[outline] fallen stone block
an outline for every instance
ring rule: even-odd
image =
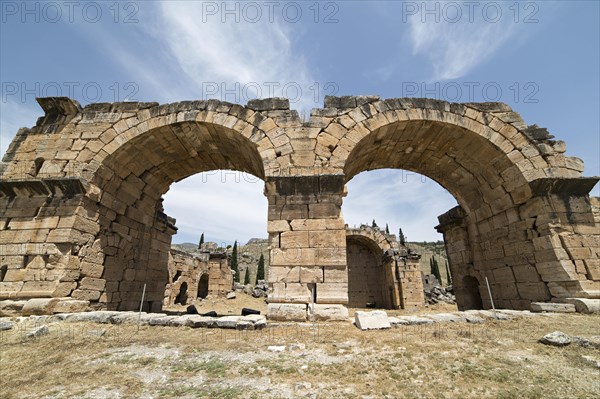
[[[532,302],[530,306],[532,312],[545,312],[568,313],[575,313],[576,309],[574,304],[566,303],[559,303],[537,302]]]
[[[596,313],[600,313],[600,299],[578,298],[561,298],[556,300],[556,302],[566,303],[573,304],[577,312],[582,313],[589,314]]]
[[[216,327],[222,328],[235,329],[237,324],[243,316],[222,316],[224,317],[217,318],[216,321]]]
[[[193,316],[188,316],[188,319],[190,323],[190,327],[195,328],[209,328],[216,327],[216,321],[217,319],[213,317],[208,317],[197,315],[191,315]]]
[[[60,318],[64,317],[64,320],[68,322],[90,322],[104,324],[111,323],[112,317],[118,315],[120,312],[112,311],[94,311],[90,312],[78,313],[65,314],[63,317],[63,314],[58,314],[54,316]]]
[[[571,337],[564,333],[559,331],[555,331],[546,335],[539,339],[539,342],[546,345],[561,347],[569,345],[572,341]]]
[[[374,311],[370,312],[358,311],[355,314],[355,324],[359,329],[363,330],[384,329],[388,329],[392,327],[388,319],[386,312],[382,311]]]
[[[175,318],[175,316],[160,316],[154,317],[150,315],[150,316],[147,321],[148,325],[155,326],[168,326],[173,318]]]
[[[261,315],[248,315],[241,318],[240,321],[236,327],[238,329],[245,329],[246,324],[245,323],[252,323],[253,329],[257,330],[266,327],[267,323],[267,320],[265,316]],[[244,324],[240,325],[240,323],[244,323]]]
[[[184,316],[176,316],[170,320],[168,325],[177,327],[188,326],[188,328],[192,324],[188,317]]]
[[[343,305],[325,304],[314,304],[314,321],[348,321],[349,317],[348,309]],[[309,304],[309,310],[311,308]]]
[[[457,315],[449,313],[440,313],[438,314],[428,314],[427,317],[435,321],[436,322],[460,322],[465,320],[461,317]]]
[[[49,315],[54,313],[54,308],[59,301],[59,298],[33,298],[26,301],[23,307],[21,312],[23,316],[38,315]]]
[[[227,292],[226,299],[235,299],[236,297],[236,293],[234,292],[229,292],[228,294]]]
[[[89,309],[90,302],[85,300],[74,300],[68,299],[70,300],[61,300],[54,306],[53,313],[69,313],[84,312]]]
[[[306,305],[302,304],[290,304],[272,303],[268,304],[267,313],[267,317],[269,320],[284,321],[307,321],[307,312]]]
[[[0,317],[13,316],[20,316],[22,309],[26,302],[26,301],[22,300],[18,301],[8,300],[0,301]]]

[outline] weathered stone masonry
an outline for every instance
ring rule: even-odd
[[[277,314],[277,304],[288,303],[301,309],[314,299],[318,304],[338,306],[348,303],[348,280],[346,260],[346,235],[341,209],[346,183],[359,172],[380,168],[400,168],[421,173],[441,183],[457,200],[460,206],[440,218],[439,230],[443,231],[460,307],[471,306],[466,298],[479,293],[484,307],[490,305],[482,285],[487,276],[497,306],[523,309],[531,302],[570,297],[600,298],[599,213],[588,193],[599,179],[582,177],[583,161],[565,155],[565,142],[553,140],[545,129],[528,125],[504,103],[456,104],[426,99],[380,99],[376,96],[326,97],[324,109],[313,109],[309,122],[303,122],[285,99],[252,100],[245,106],[212,100],[169,104],[143,103],[90,104],[84,108],[69,98],[43,98],[38,100],[45,112],[32,129],[20,129],[5,155],[0,170],[0,299],[64,297],[88,301],[93,308],[134,309],[139,305],[143,284],[147,284],[147,308],[160,309],[168,276],[166,267],[174,222],[162,213],[161,198],[172,183],[199,172],[220,169],[242,170],[263,179],[269,203],[268,228],[271,249],[269,279],[272,288],[270,309]],[[480,293],[466,292],[474,280]]]

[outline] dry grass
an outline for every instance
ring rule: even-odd
[[[575,315],[542,316],[504,321],[487,321],[485,325],[443,324],[432,327],[411,326],[384,331],[361,332],[348,323],[272,325],[263,331],[243,332],[224,330],[142,326],[138,332],[135,326],[85,324],[50,324],[50,334],[37,339],[25,339],[23,333],[32,327],[5,332],[0,337],[0,397],[7,398],[283,398],[311,397],[316,398],[487,398],[598,398],[600,390],[600,370],[583,359],[584,355],[600,359],[600,351],[573,346],[562,348],[549,347],[535,342],[544,334],[557,330],[573,335],[586,336],[600,335],[600,320],[598,316]],[[268,345],[287,345],[286,352],[276,353],[267,350]],[[91,336],[88,331],[106,329],[105,337]]]

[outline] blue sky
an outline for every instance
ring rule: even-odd
[[[383,97],[433,97],[456,102],[497,101],[507,102],[530,124],[538,123],[567,144],[567,154],[584,159],[588,176],[600,175],[599,76],[600,7],[597,1],[523,2],[310,2],[158,2],[154,1],[94,2],[37,2],[3,1],[1,7],[0,47],[0,150],[3,154],[20,126],[32,126],[42,112],[33,99],[37,96],[68,95],[82,103],[131,100],[169,102],[191,99],[215,98],[244,104],[251,98],[288,95],[294,107],[305,113],[322,105],[323,95],[377,94]],[[194,176],[174,185],[165,197],[165,210],[177,219],[180,230],[174,242],[196,241],[203,231],[207,239],[219,242],[244,241],[252,237],[266,237],[266,200],[262,194],[262,183],[241,174],[217,173]],[[343,213],[349,225],[376,219],[381,226],[388,222],[393,233],[401,226],[410,240],[436,240],[442,237],[434,231],[438,216],[457,202],[435,182],[408,172],[385,170],[360,174],[349,182]]]

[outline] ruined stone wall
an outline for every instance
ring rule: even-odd
[[[385,233],[378,228],[363,225],[358,228],[347,228],[348,291],[349,301],[348,306],[363,308],[369,306],[394,309],[422,307],[425,303],[422,280],[419,265],[420,256],[405,246],[399,243],[394,235]]]
[[[368,306],[384,308],[390,307],[390,301],[388,295],[388,290],[392,288],[386,283],[385,274],[381,251],[374,252],[366,245],[357,240],[349,239],[347,243],[348,285],[348,306],[359,308],[363,308]]]
[[[89,301],[91,307],[114,309],[136,309],[145,283],[147,287],[146,308],[158,311],[163,302],[171,237],[175,232],[174,222],[162,213],[161,198],[172,183],[199,172],[222,169],[244,171],[264,180],[268,206],[268,226],[270,249],[270,309],[274,314],[286,302],[301,315],[308,303],[344,305],[348,302],[345,225],[341,211],[346,182],[362,171],[384,168],[405,169],[421,173],[439,182],[456,198],[462,212],[450,225],[441,220],[440,229],[444,233],[453,275],[475,277],[480,287],[487,276],[496,306],[525,309],[531,302],[573,297],[600,298],[598,274],[598,222],[588,194],[598,179],[582,177],[583,161],[565,155],[566,143],[554,140],[545,129],[526,124],[509,106],[500,103],[458,104],[428,99],[381,99],[376,96],[326,97],[324,108],[312,110],[309,121],[302,121],[286,99],[252,100],[245,106],[213,100],[169,104],[143,103],[91,104],[83,108],[68,98],[39,98],[44,114],[34,127],[19,131],[0,164],[0,251],[2,276],[0,298],[69,297]],[[490,306],[483,294],[483,306]]]
[[[205,297],[209,295],[215,297],[224,296],[233,289],[233,275],[227,261],[227,256],[224,254],[214,254],[204,253],[196,255],[192,255],[181,251],[171,250],[169,256],[168,266],[169,276],[169,281],[165,289],[163,306],[170,307],[176,304],[176,300],[180,294],[182,285],[185,283],[186,289],[186,294],[184,300],[179,304],[184,305],[193,303],[198,298],[203,299],[202,294],[201,279],[208,279],[207,291]]]

